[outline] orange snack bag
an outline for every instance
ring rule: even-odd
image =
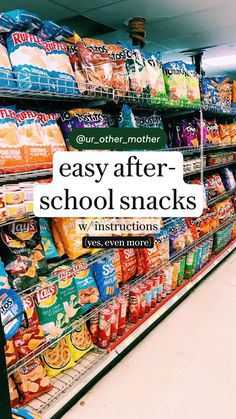
[[[63,256],[65,254],[65,250],[63,244],[60,234],[57,228],[57,226],[54,220],[52,218],[50,224],[51,230],[53,237],[56,248],[59,255],[59,256]]]
[[[82,247],[82,240],[83,234],[81,234],[80,229],[76,227],[80,222],[82,225],[82,220],[79,218],[67,218],[55,218],[54,221],[56,222],[57,228],[60,233],[65,251],[69,258],[73,260],[80,256],[90,252],[90,249],[86,249]]]
[[[39,118],[41,124],[42,134],[44,142],[50,146],[50,151],[52,155],[57,151],[66,151],[66,147],[64,139],[60,128],[58,124],[57,125],[57,121],[60,117],[60,114],[56,113],[52,114],[39,113],[38,116],[38,120]]]
[[[124,94],[129,91],[129,80],[128,75],[126,69],[125,57],[121,46],[113,44],[106,45],[107,48],[109,53],[109,57],[111,61],[112,67],[112,88],[117,89],[119,94]]]
[[[231,143],[232,145],[236,145],[236,123],[231,123],[233,124],[229,124],[230,135],[231,139]]]
[[[221,142],[223,146],[226,145],[230,145],[231,143],[230,126],[227,124],[220,124],[219,127],[219,131],[221,139]]]
[[[8,377],[8,382],[10,398],[11,408],[13,408],[19,405],[19,395],[18,391],[16,387],[16,385],[12,377]]]
[[[29,165],[27,170],[47,168],[52,166],[52,158],[50,146],[44,140],[41,126],[40,122],[38,118],[38,113],[34,111],[22,111],[17,113],[19,141],[23,149],[26,164]]]
[[[24,405],[28,403],[33,399],[52,389],[49,378],[46,375],[46,371],[40,359],[36,358],[24,365],[18,370],[14,374],[14,378],[21,396],[21,404]]]
[[[19,142],[18,135],[17,120],[17,116],[15,111],[9,107],[2,108],[1,106],[0,111],[0,173],[6,173],[20,171],[25,171],[24,164],[25,164],[23,152]]]
[[[43,330],[41,325],[40,325],[35,305],[32,296],[29,295],[22,298],[23,306],[28,318],[29,326],[28,328],[21,327],[15,335],[14,337],[14,341],[16,349],[20,356],[24,356],[28,354],[39,346],[45,342],[45,338]]]
[[[119,252],[120,251],[116,250],[112,259],[114,267],[116,272],[116,276],[118,283],[121,282],[122,282],[122,270],[120,258]]]
[[[76,43],[78,56],[80,60],[83,71],[86,76],[88,82],[91,83],[92,87],[99,88],[103,88],[107,89],[112,87],[112,65],[107,48],[102,40],[93,39],[89,38],[81,38],[77,36],[76,39]]]

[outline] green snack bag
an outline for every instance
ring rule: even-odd
[[[186,73],[187,96],[187,99],[190,105],[200,105],[201,100],[200,97],[199,79],[195,69],[195,66],[192,64],[184,64]]]
[[[183,105],[188,105],[187,94],[187,90],[186,73],[183,61],[175,61],[164,64],[163,66],[164,80],[167,94],[169,97],[169,102],[171,106],[178,105],[176,106]]]

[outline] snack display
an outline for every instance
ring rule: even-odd
[[[53,377],[64,371],[73,367],[74,363],[67,343],[66,338],[62,338],[59,342],[44,351],[41,357],[48,377]]]
[[[83,322],[71,333],[66,337],[66,341],[68,345],[73,361],[77,361],[93,348],[92,339],[90,334],[86,325],[87,324]]]
[[[20,400],[22,405],[24,405],[34,398],[46,392],[50,391],[52,387],[49,379],[46,374],[46,371],[42,363],[39,358],[35,358],[35,359],[31,361],[26,365],[20,368],[14,375],[14,380],[17,386],[18,390],[20,394]]]

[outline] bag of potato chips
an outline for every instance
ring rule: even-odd
[[[8,382],[10,398],[11,407],[13,408],[19,405],[19,394],[14,381],[11,376],[8,377]]]
[[[79,302],[82,307],[82,314],[86,311],[99,301],[100,295],[91,269],[85,258],[82,258],[77,264],[77,272],[74,277],[77,290],[79,297]]]
[[[21,396],[21,404],[24,405],[28,403],[33,399],[52,389],[49,378],[46,375],[46,371],[42,363],[39,358],[35,358],[24,366],[23,366],[18,370],[14,374],[14,379],[17,385],[17,387]]]
[[[75,365],[70,352],[68,344],[66,338],[62,338],[60,341],[43,352],[41,358],[45,367],[48,377],[54,377],[63,371],[71,368]]]
[[[17,353],[13,338],[7,340],[5,348],[5,354],[6,364],[7,368],[13,365],[17,362],[19,357],[18,358],[18,353]]]
[[[66,339],[73,361],[77,361],[89,351],[94,347],[90,334],[86,325],[86,323],[82,323],[71,333],[66,338]]]
[[[81,233],[79,227],[78,229],[78,224],[82,222],[80,218],[67,218],[55,218],[54,221],[56,222],[57,228],[60,233],[65,251],[69,258],[73,260],[81,256],[86,253],[90,252],[90,249],[86,249],[82,247],[82,239],[83,235]]]
[[[22,298],[23,306],[27,316],[29,324],[27,328],[22,326],[14,336],[14,341],[17,351],[20,356],[24,356],[29,354],[29,353],[37,348],[45,342],[45,337],[43,329],[39,322],[39,321],[34,301],[31,295],[28,295]]]
[[[40,229],[40,233],[43,246],[45,253],[47,259],[52,259],[60,257],[54,244],[52,235],[49,226],[49,220],[45,218],[40,218],[39,221]]]
[[[52,218],[50,224],[52,234],[57,251],[60,257],[64,255],[65,253],[65,251],[64,246],[55,222]]]

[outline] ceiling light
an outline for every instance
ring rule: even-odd
[[[203,59],[203,64],[204,64],[215,67],[222,66],[222,64],[227,65],[235,64],[236,67],[236,54],[232,54],[234,55],[229,55],[225,56],[215,57]]]

